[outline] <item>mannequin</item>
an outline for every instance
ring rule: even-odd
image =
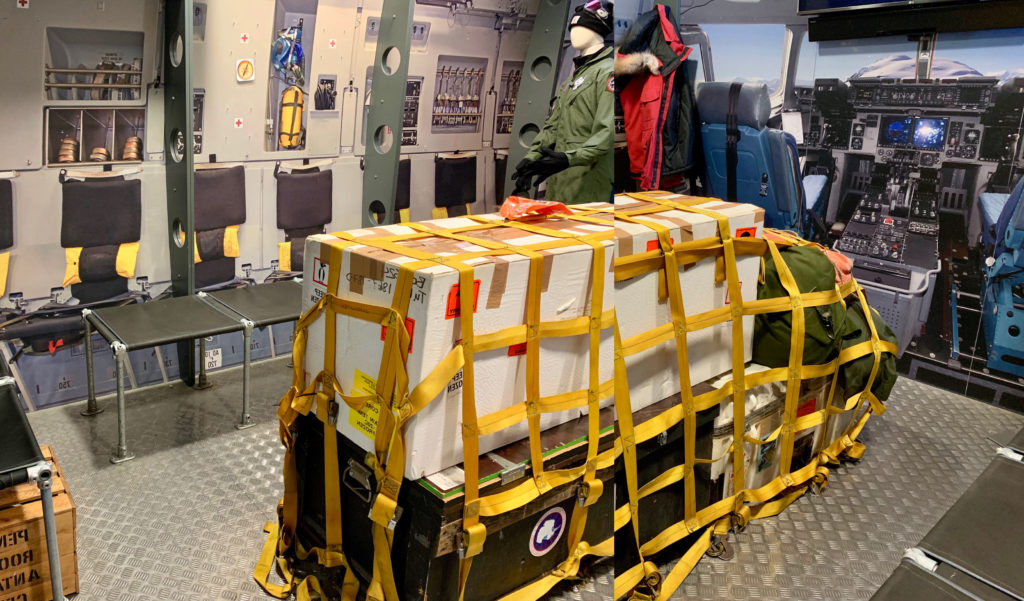
[[[601,50],[605,45],[602,36],[596,32],[584,27],[574,27],[570,29],[570,42],[573,48],[579,51],[580,56],[589,56]]]
[[[542,129],[534,139],[526,156],[516,167],[512,177],[517,182],[513,194],[524,195],[534,186],[547,181],[546,199],[569,204],[596,202],[610,202],[612,194],[614,125],[613,121],[614,99],[612,52],[605,40],[612,32],[612,12],[599,0],[593,0],[577,11],[569,23],[570,44],[580,53],[573,59],[575,68],[570,76],[561,83],[550,114]]]

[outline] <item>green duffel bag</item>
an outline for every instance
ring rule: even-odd
[[[862,304],[857,296],[851,295],[847,300],[846,312],[847,316],[845,329],[842,333],[844,349],[869,340],[871,335]],[[873,354],[868,354],[839,367],[839,384],[844,390],[856,392],[864,389],[874,363]],[[890,353],[882,352],[879,368],[872,386],[871,391],[879,401],[886,401],[897,378],[896,357]],[[880,340],[895,344],[899,344],[895,335],[875,309],[868,307]]]
[[[841,302],[826,305],[804,308],[805,324],[805,336],[802,363],[806,365],[823,364],[835,358],[842,347],[847,311]],[[789,365],[792,325],[792,311],[776,312],[757,315],[755,319],[753,361],[769,367],[781,367]],[[811,246],[791,246],[778,249],[780,254],[791,272],[801,293],[825,291],[835,288],[835,267],[819,248]],[[769,253],[764,260],[764,281],[758,286],[758,300],[789,296],[779,278],[774,259]]]

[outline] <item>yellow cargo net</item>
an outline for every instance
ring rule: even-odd
[[[554,571],[501,598],[505,601],[541,599],[559,581],[576,578],[584,557],[614,555],[614,533],[603,541],[583,540],[588,510],[606,491],[599,473],[621,468],[626,479],[626,503],[614,511],[614,531],[630,526],[639,563],[615,576],[615,598],[668,599],[711,544],[711,539],[753,519],[777,514],[813,485],[826,485],[829,463],[863,454],[863,445],[854,441],[870,415],[885,409],[871,391],[882,353],[897,353],[894,345],[881,340],[869,315],[870,340],[842,350],[837,358],[824,365],[802,365],[805,308],[840,302],[854,293],[866,308],[862,290],[854,281],[827,291],[801,293],[778,248],[807,242],[773,231],[771,239],[731,238],[728,217],[696,206],[710,200],[647,193],[629,195],[654,205],[636,210],[578,209],[570,220],[612,226],[613,219],[646,225],[658,234],[659,248],[614,260],[616,282],[658,270],[672,321],[622,340],[613,310],[602,310],[606,292],[605,245],[612,233],[578,235],[544,227],[543,222],[495,222],[479,216],[467,216],[474,224],[446,230],[414,223],[406,224],[414,232],[357,238],[345,232],[333,234],[339,241],[321,243],[320,260],[330,266],[326,290],[337,290],[344,247],[366,245],[413,259],[400,265],[391,307],[382,307],[326,296],[299,319],[293,347],[293,385],[279,403],[280,435],[285,449],[284,496],[279,506],[279,523],[267,523],[268,538],[253,576],[265,590],[282,599],[294,593],[300,601],[308,600],[312,591],[324,597],[316,576],[292,577],[291,560],[312,558],[325,567],[345,567],[341,599],[353,601],[362,589],[342,549],[340,482],[335,425],[341,402],[358,411],[370,400],[382,407],[371,454],[365,459],[379,483],[372,502],[373,574],[364,594],[372,601],[399,601],[391,560],[392,542],[405,459],[403,425],[437,396],[462,369],[462,432],[465,480],[462,530],[459,536],[459,599],[463,597],[473,558],[482,551],[488,533],[481,519],[512,511],[559,487],[575,486],[578,502],[568,526],[568,555]],[[411,391],[405,367],[410,337],[404,326],[415,271],[440,264],[458,270],[460,290],[472,290],[475,270],[469,259],[519,254],[530,261],[524,324],[480,335],[473,331],[473,294],[460,294],[461,342]],[[721,459],[695,457],[696,415],[731,398],[733,405],[733,481],[743,488],[743,442],[759,445],[780,441],[780,476],[758,489],[740,491],[698,511],[694,467]],[[295,419],[313,411],[324,427],[325,548],[304,549],[294,536],[298,522],[297,471],[294,453]],[[591,302],[588,315],[562,321],[540,321],[543,250],[584,244],[593,248]],[[681,401],[657,416],[634,426],[625,358],[673,339],[676,347]],[[335,320],[339,314],[380,324],[386,333],[374,397],[342,390],[335,376]],[[484,416],[476,415],[473,353],[519,344],[526,346],[526,401]],[[528,422],[531,477],[505,491],[481,497],[479,487],[479,438],[524,421]],[[541,338],[589,335],[588,389],[541,397],[539,382],[539,346]],[[694,397],[689,380],[687,334],[732,321],[732,380],[720,388]],[[742,316],[792,311],[792,336],[789,366],[746,375]],[[540,440],[540,414],[584,407],[588,414],[587,456],[582,466],[545,471]],[[679,268],[713,256],[718,280],[727,282],[731,304],[699,314],[686,314],[678,276]],[[787,382],[782,425],[764,438],[749,437],[745,430],[745,391],[769,382]],[[682,422],[684,430],[684,461],[642,484],[638,481],[637,446]],[[736,256],[773,256],[787,297],[744,302],[740,293]],[[684,483],[684,511],[680,519],[650,540],[640,541],[640,500],[678,482]],[[792,471],[794,434],[846,411],[856,411],[844,433],[803,467]],[[644,217],[672,209],[709,216],[718,222],[717,236],[674,244],[667,228]],[[838,366],[870,354],[875,361],[865,387],[836,407],[832,402]],[[830,399],[822,410],[797,417],[797,406],[801,380],[831,375]],[[442,257],[401,243],[436,236],[471,243],[485,249]],[[645,558],[697,532],[700,538],[665,577]],[[517,247],[473,235],[495,227],[514,227],[553,239]],[[599,403],[614,394],[617,435],[613,447],[600,452]],[[307,328],[323,315],[326,324],[323,364],[314,366],[306,355]],[[601,331],[614,330],[614,379],[600,382],[598,357]],[[268,577],[276,567],[284,584],[272,584]]]
[[[496,516],[521,507],[556,488],[574,486],[577,500],[568,526],[568,555],[554,571],[504,597],[509,600],[539,599],[561,580],[575,578],[585,556],[612,556],[613,536],[601,541],[582,540],[589,508],[606,492],[598,472],[609,473],[620,451],[619,444],[600,452],[599,404],[613,395],[614,381],[599,381],[599,347],[601,331],[614,327],[614,312],[602,310],[606,286],[606,244],[612,240],[611,215],[583,209],[569,219],[608,226],[605,232],[581,235],[544,227],[544,222],[499,222],[469,215],[474,224],[445,230],[414,223],[406,225],[414,232],[358,238],[344,232],[333,234],[340,241],[321,244],[320,259],[329,266],[327,292],[337,290],[344,247],[361,244],[413,259],[400,265],[390,308],[341,299],[329,293],[298,320],[293,347],[293,384],[279,405],[280,435],[286,450],[284,470],[285,493],[279,507],[280,523],[267,523],[268,537],[254,574],[263,589],[282,599],[294,592],[300,601],[309,599],[311,590],[321,594],[321,584],[313,575],[298,581],[292,574],[290,558],[314,558],[325,567],[345,567],[341,596],[346,601],[354,599],[361,589],[342,548],[340,486],[335,423],[339,412],[338,399],[357,411],[373,399],[381,408],[373,449],[366,459],[378,482],[370,513],[373,536],[373,574],[365,592],[367,600],[399,601],[391,560],[392,543],[405,460],[402,425],[431,402],[462,369],[462,433],[465,479],[462,530],[459,536],[459,599],[463,597],[473,557],[482,552],[488,532],[481,518]],[[530,260],[524,324],[481,335],[473,330],[473,294],[459,295],[461,339],[438,366],[411,391],[405,367],[410,337],[404,326],[415,271],[440,264],[458,271],[460,290],[473,290],[474,268],[469,259],[517,254]],[[304,549],[295,538],[298,516],[297,468],[294,455],[295,419],[314,411],[324,426],[325,548]],[[540,307],[544,256],[540,251],[587,244],[592,250],[591,292],[589,313],[572,320],[540,321]],[[386,331],[374,398],[342,390],[335,375],[336,319],[339,314],[380,324]],[[480,417],[475,407],[474,353],[520,344],[526,347],[526,401]],[[505,491],[481,497],[479,487],[479,437],[524,421],[528,423],[531,477]],[[539,357],[541,338],[589,336],[588,388],[547,396],[540,396]],[[581,466],[545,470],[540,437],[540,414],[587,407],[587,457]],[[445,257],[401,244],[429,237],[443,237],[476,245],[485,249]],[[475,236],[475,232],[498,227],[511,227],[546,236],[551,240],[515,247]],[[323,315],[325,324],[325,352],[321,366],[305,355],[309,326]],[[269,583],[269,575],[276,567],[284,579],[284,584]],[[629,415],[628,403],[616,407]],[[317,374],[309,382],[304,373]]]
[[[880,415],[886,409],[871,392],[883,353],[897,354],[896,346],[879,338],[871,314],[866,315],[871,339],[843,349],[833,361],[820,365],[802,365],[805,329],[805,308],[841,302],[854,293],[868,312],[861,287],[853,280],[831,290],[801,293],[793,276],[779,252],[779,247],[808,243],[782,232],[772,232],[764,239],[732,238],[727,216],[696,206],[709,200],[654,192],[627,195],[652,205],[631,210],[615,210],[615,219],[647,226],[658,234],[659,248],[614,260],[616,282],[657,270],[669,304],[671,321],[622,341],[616,328],[615,389],[617,406],[630,407],[626,357],[674,339],[678,363],[680,403],[634,427],[629,412],[618,412],[623,467],[627,476],[626,504],[615,510],[615,531],[630,524],[640,559],[636,565],[615,575],[614,587],[616,599],[628,595],[634,599],[668,599],[710,546],[713,535],[722,535],[757,518],[775,516],[812,486],[825,486],[829,473],[826,466],[844,457],[860,458],[864,445],[854,441],[872,412]],[[696,505],[695,466],[723,459],[695,457],[696,414],[730,399],[733,407],[733,440],[727,452],[732,454],[734,494],[698,511]],[[687,334],[728,321],[732,322],[732,380],[720,388],[694,397],[689,376]],[[753,374],[745,374],[743,316],[786,311],[793,313],[789,365]],[[680,267],[708,257],[715,257],[719,281],[726,281],[731,304],[698,314],[686,314],[678,275]],[[782,425],[766,437],[754,438],[745,434],[745,391],[770,382],[786,382]],[[636,446],[683,422],[684,461],[640,485],[637,475]],[[743,302],[735,257],[742,255],[772,256],[787,296]],[[680,519],[649,540],[641,541],[639,523],[645,519],[640,507],[641,499],[680,481],[684,482],[684,512]],[[846,431],[802,468],[792,470],[794,433],[825,423],[831,414],[856,411]],[[674,244],[666,227],[644,217],[668,210],[701,214],[718,221],[718,236]],[[744,489],[744,443],[762,445],[779,441],[780,476],[758,489]],[[832,404],[839,366],[870,354],[875,361],[863,390],[851,395],[838,408]],[[822,376],[833,377],[825,408],[797,417],[801,381]],[[699,538],[665,577],[645,558],[699,532]]]

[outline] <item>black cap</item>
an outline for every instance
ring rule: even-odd
[[[613,31],[613,18],[610,4],[606,5],[600,0],[592,0],[576,9],[576,14],[571,17],[569,24],[569,29],[579,26],[589,29],[604,37],[610,35]]]

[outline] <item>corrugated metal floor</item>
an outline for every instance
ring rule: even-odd
[[[240,403],[240,370],[229,370],[213,375],[214,388],[197,393],[177,383],[128,393],[129,442],[138,459],[116,467],[107,461],[116,440],[116,416],[113,397],[99,400],[106,412],[91,419],[80,416],[81,403],[36,412],[29,416],[41,443],[54,445],[78,507],[78,545],[82,600],[239,600],[267,598],[250,576],[264,538],[262,525],[273,518],[281,490],[280,465],[282,450],[277,437],[276,404],[291,377],[283,359],[262,363],[253,370],[253,416],[258,426],[241,432],[234,429]],[[986,437],[1024,425],[1024,417],[907,380],[899,380],[885,416],[873,418],[862,436],[869,449],[861,463],[833,470],[829,487],[821,496],[805,496],[777,518],[751,524],[745,532],[730,539],[737,555],[728,562],[705,557],[672,599],[714,600],[831,599],[850,601],[868,599],[897,564],[904,549],[918,541],[990,461],[995,447]],[[586,601],[611,598],[612,576],[608,562],[594,567],[590,580],[558,590],[551,598]]]

